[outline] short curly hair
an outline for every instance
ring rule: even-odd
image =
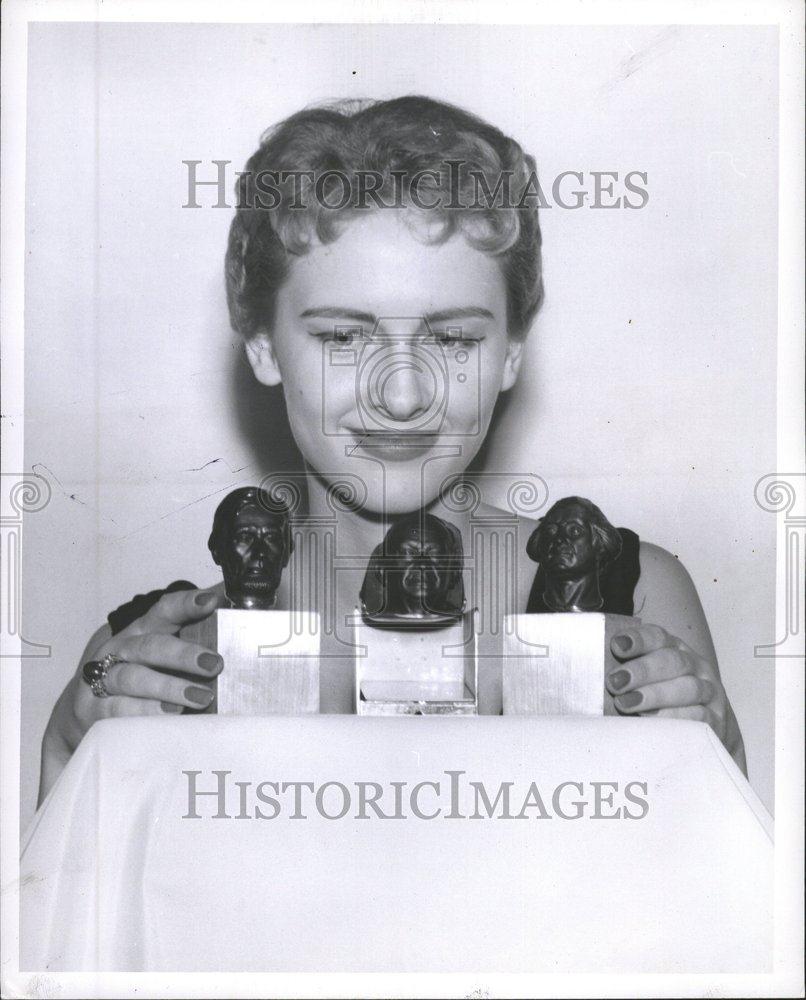
[[[478,117],[452,105],[422,96],[409,96],[383,101],[345,101],[299,111],[265,133],[236,183],[237,209],[230,229],[225,271],[231,327],[247,339],[273,322],[276,296],[295,257],[306,253],[314,238],[325,244],[338,238],[343,224],[354,212],[375,208],[368,203],[333,206],[328,194],[338,190],[337,173],[354,177],[366,171],[380,175],[379,196],[391,207],[410,207],[411,201],[401,197],[400,178],[418,175],[429,183],[417,187],[422,196],[442,193],[443,207],[435,210],[439,226],[429,227],[430,242],[445,242],[458,228],[472,246],[499,258],[507,288],[507,327],[511,337],[523,340],[543,299],[541,240],[535,191],[529,201],[529,188],[537,183],[535,164],[518,143]],[[273,203],[267,206],[260,197],[260,176],[275,180]],[[327,182],[316,189],[319,198],[310,198],[315,177]],[[486,201],[478,201],[480,183]]]
[[[538,522],[537,528],[533,532],[527,543],[527,553],[532,561],[539,562],[539,550],[542,527],[553,515],[567,507],[578,506],[584,510],[591,528],[594,545],[600,556],[600,568],[607,566],[618,558],[622,549],[622,538],[619,530],[610,523],[598,506],[586,498],[575,496],[568,496],[557,501]]]
[[[208,548],[217,564],[219,563],[219,554],[231,533],[233,524],[240,511],[247,507],[255,507],[269,512],[281,522],[283,533],[283,545],[284,553],[282,566],[286,566],[294,549],[288,510],[269,493],[259,487],[247,486],[231,491],[219,504],[214,515],[212,530],[208,540]]]

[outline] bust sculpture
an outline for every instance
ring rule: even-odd
[[[463,552],[460,532],[455,526],[433,515],[419,512],[393,523],[381,544],[372,553],[360,595],[362,615],[370,624],[421,627],[445,624],[461,616],[466,605],[462,578]]]
[[[267,610],[273,607],[282,572],[289,560],[293,547],[287,510],[269,497],[266,492],[256,487],[242,487],[228,494],[217,508],[208,545],[215,563],[222,568],[226,594],[232,608]]]
[[[571,496],[557,501],[539,522],[527,544],[527,555],[539,564],[542,583],[542,600],[548,610],[558,612],[585,612],[602,610],[604,603],[600,587],[602,572],[621,553],[622,541],[619,531],[611,525],[597,506],[585,498]]]

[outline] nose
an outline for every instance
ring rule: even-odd
[[[428,410],[432,402],[429,381],[429,373],[424,363],[418,360],[415,355],[409,353],[398,358],[391,358],[386,366],[379,384],[377,397],[380,407],[388,416],[397,421],[406,421],[414,419]]]
[[[263,568],[270,555],[270,551],[266,539],[262,538],[258,538],[254,542],[249,551],[249,563],[258,568]]]

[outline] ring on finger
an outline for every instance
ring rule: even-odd
[[[109,669],[116,663],[124,662],[123,658],[109,652],[100,660],[90,660],[82,666],[82,679],[87,683],[95,697],[105,698],[110,696],[105,683]]]

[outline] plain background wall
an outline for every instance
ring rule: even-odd
[[[276,437],[277,399],[252,381],[227,322],[221,264],[232,210],[183,209],[188,184],[183,159],[225,159],[241,170],[264,128],[307,103],[347,96],[388,97],[415,92],[453,101],[495,122],[535,155],[545,188],[564,170],[594,171],[647,172],[650,201],[642,211],[549,208],[542,213],[547,298],[532,335],[522,376],[494,429],[487,469],[541,474],[555,499],[572,492],[592,497],[612,519],[676,553],[694,577],[713,632],[723,676],[745,736],[752,784],[770,809],[773,801],[773,661],[753,658],[754,644],[774,641],[775,518],[754,503],[754,483],[775,468],[777,172],[777,38],[773,27],[505,27],[36,24],[29,35],[25,465],[50,480],[52,502],[24,522],[23,635],[52,646],[52,658],[26,662],[23,681],[22,826],[34,811],[41,735],[52,706],[92,632],[121,601],[182,576],[204,585],[217,579],[204,543],[220,496],[288,460]],[[213,204],[209,188],[198,201]]]

